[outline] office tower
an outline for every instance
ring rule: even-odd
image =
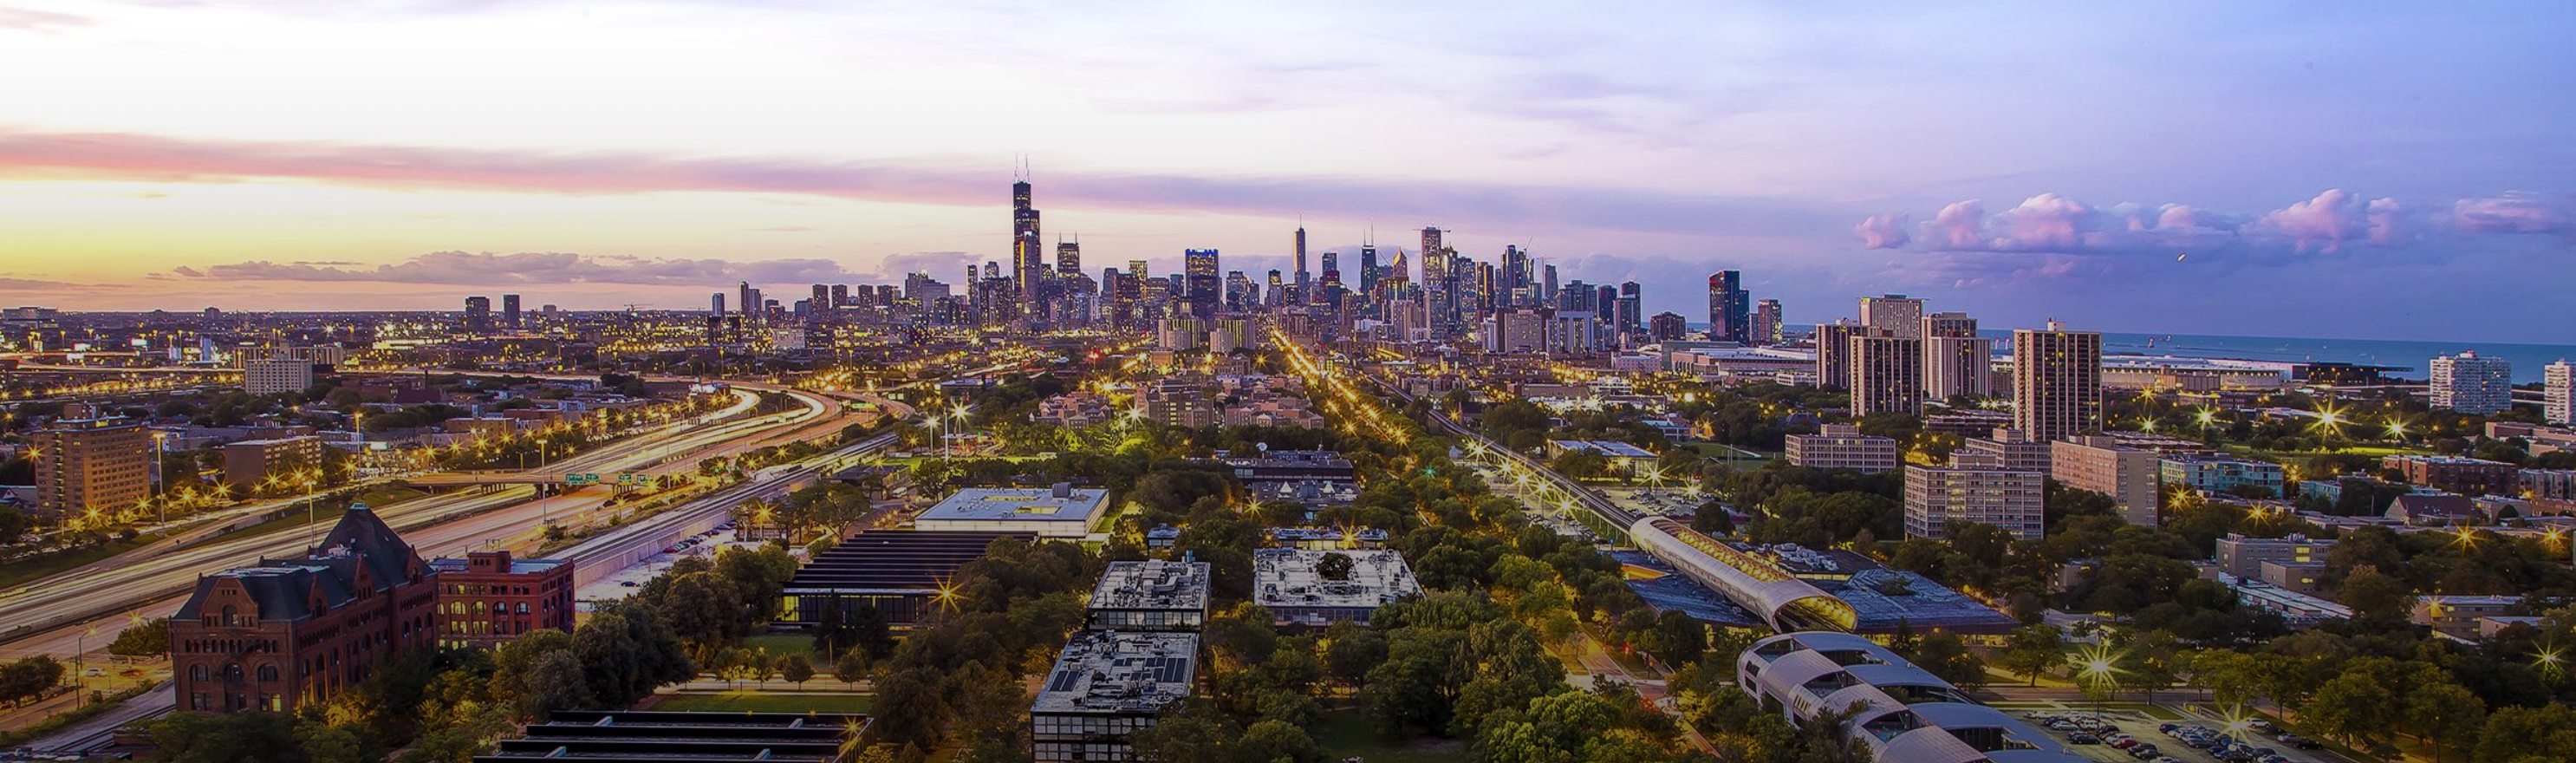
[[[1977,337],[1978,326],[1977,321],[1965,312],[1941,312],[1928,315],[1921,318],[1920,336],[1925,338],[1942,337]]]
[[[1838,319],[1836,323],[1818,326],[1814,339],[1817,356],[1817,385],[1821,387],[1842,387],[1850,384],[1850,341],[1853,337],[1867,335],[1867,327],[1850,324],[1847,320]],[[1716,338],[1716,328],[1711,329],[1712,338]]]
[[[815,316],[827,315],[834,311],[838,303],[833,297],[831,287],[824,284],[811,284],[809,299],[804,301],[807,306],[806,311],[808,315]]]
[[[839,284],[834,284],[830,288],[827,304],[831,309],[837,310],[844,307],[852,306],[850,291],[847,285]],[[868,292],[867,287],[862,287],[860,293],[864,298]]]
[[[1735,270],[1721,270],[1709,277],[1709,301],[1710,319],[1708,333],[1711,340],[1749,344],[1751,339],[1749,320],[1749,295],[1741,286],[1741,273]],[[1820,380],[1820,384],[1837,385],[1844,383],[1838,379]]]
[[[520,295],[514,294],[505,294],[501,297],[503,302],[502,313],[502,324],[511,328],[523,327]]]
[[[1212,316],[1220,299],[1219,252],[1215,249],[1185,249],[1183,281],[1175,284],[1181,287],[1182,298],[1192,305],[1193,314],[1202,318]]]
[[[1542,305],[1562,311],[1580,310],[1588,312],[1594,309],[1590,302],[1594,293],[1584,281],[1577,279],[1571,283],[1572,288],[1560,291],[1556,298]]]
[[[1056,269],[1059,274],[1065,276],[1075,276],[1082,274],[1079,240],[1060,240],[1056,248]]]
[[[1651,317],[1648,336],[1656,342],[1681,340],[1687,333],[1686,317],[1668,311]]]
[[[1306,232],[1301,226],[1295,230],[1293,248],[1293,269],[1296,292],[1293,301],[1304,302],[1312,299],[1313,282],[1308,265]]]
[[[1951,522],[1971,522],[1996,527],[2028,541],[2042,537],[2045,527],[2043,497],[2047,473],[2007,469],[1992,454],[1956,452],[1949,467],[1911,465],[1905,468],[1903,500],[1905,530],[1908,537],[1943,539]]]
[[[1617,325],[1622,333],[1633,333],[1641,329],[1643,322],[1640,284],[1633,281],[1627,281],[1620,284],[1616,313]]]
[[[1333,250],[1326,250],[1320,254],[1321,271],[1319,281],[1327,287],[1341,283],[1338,262],[1338,253]]]
[[[1147,260],[1129,260],[1129,267],[1127,274],[1140,282],[1150,277]]]
[[[1922,300],[1901,295],[1884,295],[1879,297],[1864,297],[1859,300],[1860,323],[1896,336],[1921,340],[1924,330]]]
[[[757,296],[757,291],[746,281],[738,283],[737,294],[737,303],[742,314],[748,316],[758,311],[760,302]]]
[[[144,503],[150,493],[150,434],[139,421],[96,416],[96,412],[77,405],[66,409],[64,417],[32,435],[38,513],[70,523],[77,522],[91,527]]]
[[[1383,277],[1376,248],[1372,243],[1363,246],[1360,253],[1360,291],[1374,295],[1379,282]]]
[[[1958,396],[1986,397],[1992,395],[1991,378],[1993,340],[1989,338],[1956,336],[1935,334],[1924,339],[1924,393],[1929,400],[1945,400]]]
[[[2576,365],[2563,359],[2544,367],[2545,404],[2544,409],[2544,420],[2548,423],[2562,425],[2576,424]]]
[[[1884,413],[1920,414],[1923,395],[1923,340],[1894,336],[1875,332],[1871,335],[1849,337],[1849,401],[1851,413],[1855,418]]]
[[[1595,315],[1602,318],[1605,326],[1616,325],[1611,319],[1615,317],[1619,298],[1618,288],[1611,285],[1600,285],[1593,287],[1596,293],[1592,301]]]
[[[1266,272],[1266,280],[1264,292],[1262,296],[1262,304],[1266,307],[1278,307],[1284,304],[1285,296],[1285,286],[1283,272],[1278,269],[1272,269]]]
[[[490,299],[482,296],[470,296],[465,298],[463,321],[467,329],[483,329],[490,327],[491,313]]]
[[[2013,334],[2013,371],[2014,427],[2037,441],[2052,441],[2102,429],[2104,404],[2101,369],[2102,337],[2098,332],[2067,331],[2061,322],[2051,321],[2044,330],[2018,329]]]
[[[716,292],[711,295],[711,313],[719,316],[725,314],[726,310],[726,295],[721,292]]]
[[[2511,363],[2505,359],[2480,357],[2473,351],[2465,351],[2456,355],[2435,357],[2430,362],[2431,407],[2474,415],[2486,415],[2508,410],[2511,406]]]
[[[767,317],[766,306],[770,302],[762,297],[762,292],[759,288],[753,287],[746,290],[746,299],[742,308],[747,317],[756,322],[766,321]]]
[[[1560,292],[1560,285],[1557,266],[1550,264],[1541,268],[1541,276],[1537,284],[1537,290],[1532,296],[1532,301],[1542,304],[1556,300]]]
[[[1014,285],[1019,295],[1022,313],[1033,318],[1043,317],[1044,282],[1044,267],[1040,234],[1040,212],[1032,206],[1031,186],[1024,178],[1013,183]]]
[[[1750,333],[1751,344],[1763,345],[1770,344],[1781,344],[1784,340],[1780,301],[1774,299],[1764,299],[1757,301],[1752,311]]]

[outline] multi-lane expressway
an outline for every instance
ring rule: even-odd
[[[301,552],[308,540],[306,531],[286,531],[239,537],[220,536],[139,558],[131,554],[0,594],[0,656],[40,653],[59,655],[98,651],[128,625],[175,612],[199,574]],[[789,411],[736,420],[702,417],[663,425],[543,468],[545,473],[633,471],[659,475],[690,471],[699,459],[836,429],[851,419],[840,402],[800,391],[776,390],[790,395],[801,405]],[[543,520],[575,517],[603,506],[615,490],[600,486],[540,498],[532,487],[512,486],[433,496],[390,504],[380,509],[383,518],[426,555],[451,554],[535,532]]]

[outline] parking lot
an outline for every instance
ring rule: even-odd
[[[2115,710],[2098,713],[2083,709],[2027,711],[2019,714],[2076,753],[2095,760],[2122,763],[2346,763],[2341,757],[2315,749],[2302,749],[2293,742],[2297,736],[2284,737],[2259,720],[2228,735],[2226,722],[2185,713],[2181,720],[2153,720],[2134,710]]]

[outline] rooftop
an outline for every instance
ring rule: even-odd
[[[1255,550],[1255,602],[1270,608],[1374,608],[1402,597],[1420,594],[1422,589],[1402,557],[1393,550],[1361,550],[1329,551],[1313,549],[1276,548]],[[1354,563],[1345,580],[1326,580],[1317,568],[1329,553],[1345,555]]]
[[[528,726],[520,738],[502,740],[493,754],[474,757],[477,763],[531,759],[563,760],[602,763],[669,761],[708,763],[719,761],[776,761],[786,763],[822,763],[838,759],[841,749],[856,739],[869,723],[865,715],[827,713],[685,712],[557,710],[545,722]]]
[[[1204,562],[1185,562],[1161,560],[1111,562],[1094,589],[1088,606],[1092,609],[1147,610],[1205,610],[1208,605],[1211,564]]]
[[[1199,637],[1193,633],[1084,631],[1074,634],[1054,665],[1031,708],[1031,714],[1149,715],[1191,694]]]
[[[1614,441],[1556,440],[1550,443],[1564,450],[1590,450],[1607,456],[1625,458],[1655,458],[1654,454],[1629,443]]]
[[[917,517],[917,521],[982,521],[1087,523],[1106,504],[1107,490],[1082,488],[1062,489],[1038,488],[966,488],[958,491]]]

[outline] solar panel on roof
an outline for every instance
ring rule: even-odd
[[[1046,690],[1050,692],[1059,692],[1071,690],[1078,681],[1081,676],[1080,671],[1072,670],[1058,670],[1051,677]]]

